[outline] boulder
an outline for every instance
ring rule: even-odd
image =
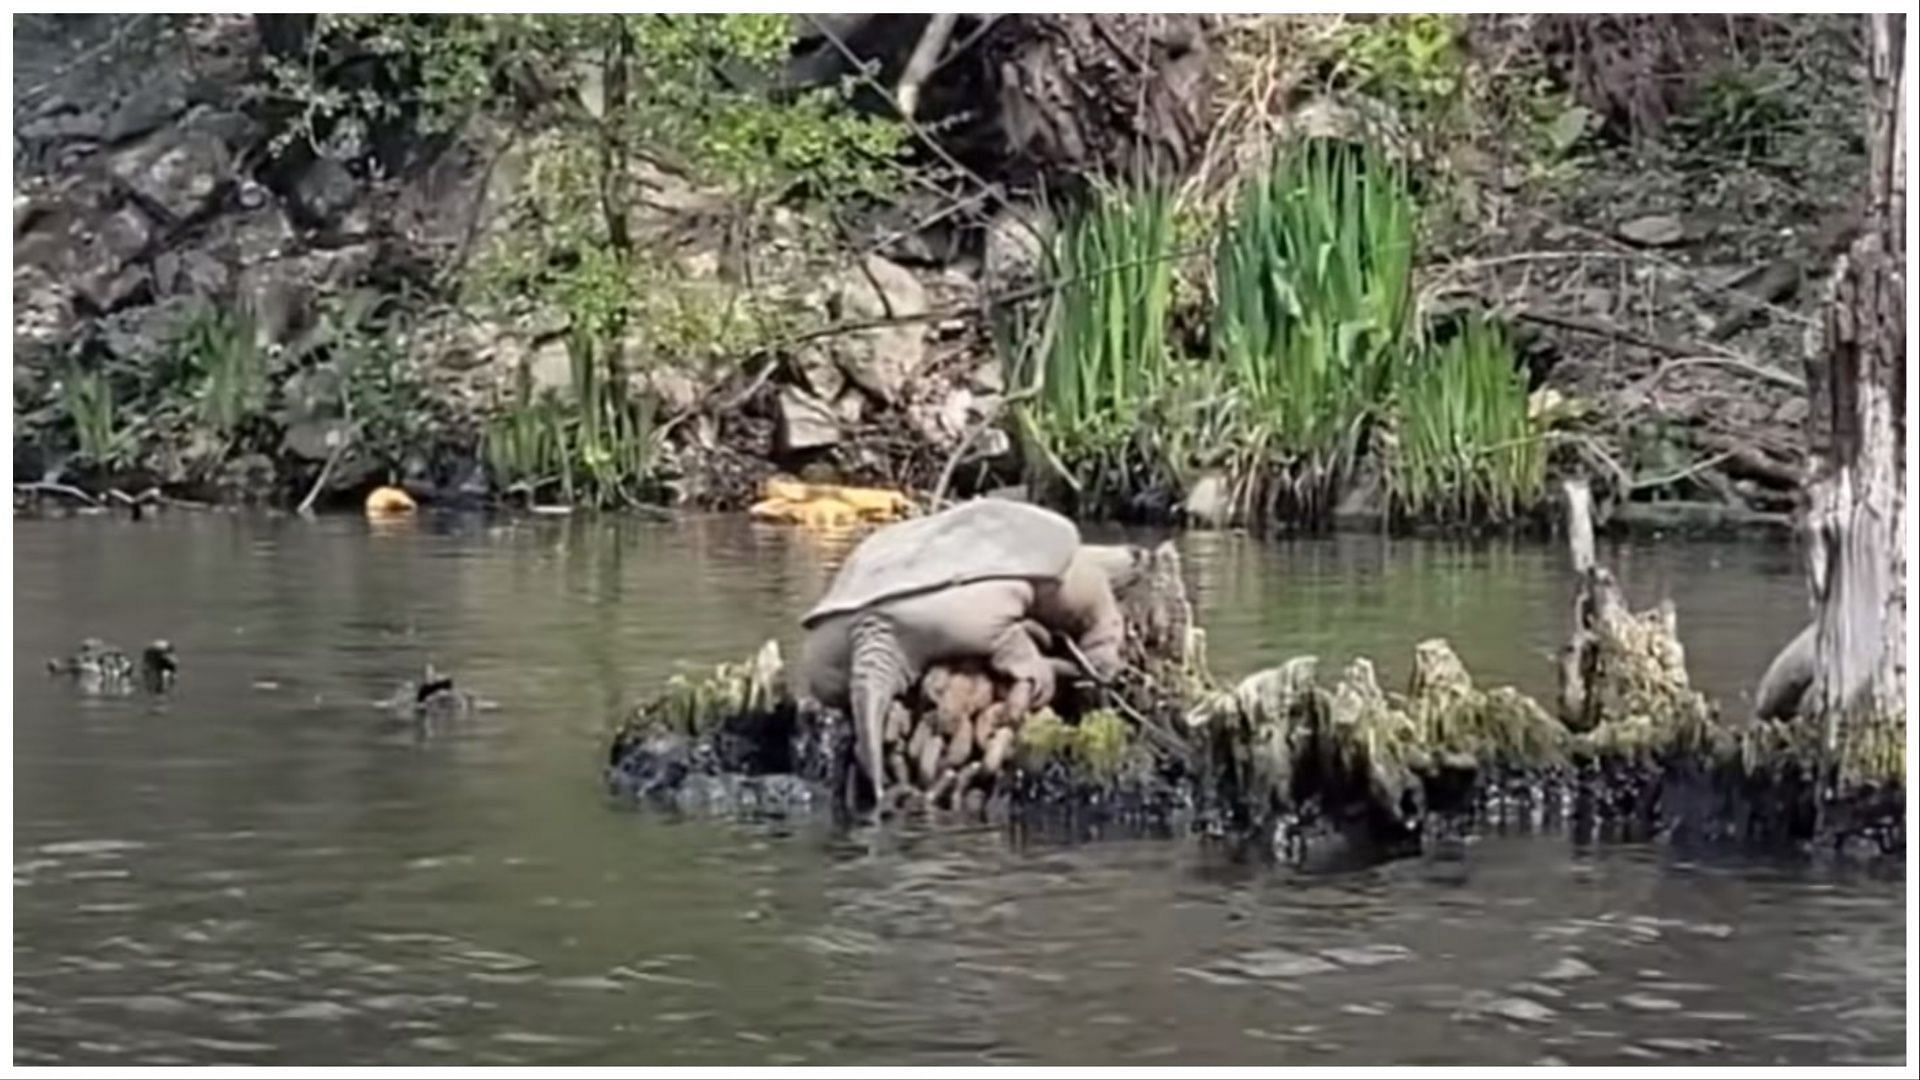
[[[932,446],[946,448],[956,445],[969,429],[975,401],[973,393],[965,388],[954,388],[942,397],[932,402],[917,404],[908,410],[909,417],[920,437]]]
[[[1189,522],[1208,528],[1222,528],[1230,523],[1232,514],[1230,488],[1225,474],[1215,471],[1203,473],[1197,477],[1188,491],[1181,508]]]
[[[850,380],[885,403],[897,404],[910,381],[922,370],[926,357],[926,326],[920,323],[904,323],[857,331],[828,339],[826,345]],[[836,320],[850,322],[919,316],[929,310],[923,286],[908,270],[877,256],[867,257],[865,274],[856,269],[831,279],[827,303]]]
[[[189,105],[188,87],[185,78],[179,73],[162,67],[155,70],[154,77],[125,95],[122,99],[106,116],[100,128],[100,138],[109,145],[121,143],[150,133],[159,129],[186,111]]]
[[[227,265],[203,251],[186,249],[161,252],[154,260],[153,274],[155,291],[159,295],[181,295],[211,297],[224,293],[233,278]]]
[[[688,412],[698,405],[702,395],[702,383],[684,368],[673,364],[661,364],[646,371],[640,380],[640,391],[653,397],[659,404],[666,415],[674,415]]]
[[[122,264],[139,256],[154,237],[154,229],[148,217],[135,206],[129,205],[123,207],[109,217],[101,226],[96,240],[110,257]]]
[[[833,409],[816,397],[798,388],[789,386],[782,388],[779,399],[780,439],[782,447],[789,452],[801,451],[839,444],[843,437]]]
[[[113,154],[107,163],[110,174],[130,193],[174,223],[192,220],[211,208],[232,173],[232,157],[226,144],[213,132],[193,128],[163,130]]]
[[[352,210],[359,198],[359,183],[342,162],[323,157],[313,161],[293,183],[288,202],[289,207],[298,223],[307,228],[318,229],[336,225]]]
[[[262,344],[286,341],[306,319],[315,298],[358,282],[374,263],[375,251],[370,243],[270,260],[245,267],[240,273],[236,291],[252,304],[256,318],[256,331]]]
[[[1678,244],[1686,238],[1686,228],[1678,218],[1670,215],[1648,215],[1627,221],[1618,227],[1619,235],[1628,242],[1647,247],[1663,247]]]
[[[102,267],[97,272],[80,276],[75,280],[76,295],[96,312],[104,313],[113,311],[125,306],[147,289],[150,275],[141,266],[128,266],[117,269]]]
[[[829,350],[823,346],[807,345],[798,350],[793,359],[804,388],[824,401],[832,401],[838,397],[847,384],[847,377]]]
[[[536,396],[549,390],[564,394],[571,392],[573,385],[573,368],[570,350],[566,338],[554,338],[540,345],[533,351],[528,368],[532,389]]]

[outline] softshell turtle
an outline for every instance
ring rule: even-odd
[[[801,618],[807,632],[801,660],[802,691],[822,704],[852,712],[856,754],[872,785],[877,812],[884,809],[883,722],[890,703],[914,684],[933,662],[977,657],[1013,683],[1007,703],[1015,716],[1051,700],[1056,669],[1037,644],[1055,633],[1072,636],[1100,678],[1117,670],[1124,627],[1110,578],[1135,562],[1121,549],[1084,546],[1072,520],[1033,505],[988,498],[965,503],[933,515],[884,527],[868,536],[850,555],[824,597]]]

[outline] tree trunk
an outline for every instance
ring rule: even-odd
[[[1824,725],[1828,773],[1824,811],[1838,807],[1860,789],[1904,782],[1906,657],[1905,354],[1905,226],[1906,71],[1903,15],[1871,15],[1870,169],[1861,233],[1837,261],[1821,329],[1811,340],[1806,362],[1811,398],[1807,431],[1812,455],[1806,519],[1807,551],[1816,628],[1815,671],[1806,711]]]

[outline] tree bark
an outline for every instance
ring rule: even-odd
[[[1822,324],[1810,340],[1806,363],[1811,402],[1807,424],[1811,459],[1805,529],[1816,635],[1814,680],[1808,696],[1811,716],[1824,726],[1829,810],[1860,788],[1904,779],[1906,659],[1906,441],[1905,228],[1906,72],[1903,15],[1871,15],[1870,164],[1862,232],[1836,263]]]

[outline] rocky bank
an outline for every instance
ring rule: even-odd
[[[541,135],[479,116],[448,137],[374,129],[348,147],[287,146],[277,105],[261,92],[262,24],[251,16],[15,18],[15,478],[284,505],[355,497],[380,482],[401,482],[428,503],[509,497],[487,462],[482,428],[523,387],[569,393],[575,380],[564,317],[536,307],[473,306],[452,283],[477,249],[516,224],[507,209],[542,150]],[[892,204],[849,208],[827,221],[777,209],[743,236],[724,198],[654,164],[635,164],[633,235],[674,272],[675,312],[652,311],[631,345],[631,391],[654,401],[660,499],[682,505],[742,509],[774,473],[913,490],[979,491],[1024,480],[990,313],[1034,277],[1039,185],[1120,161],[1118,146],[1154,148],[1154,164],[1207,182],[1224,140],[1258,147],[1349,101],[1300,78],[1260,96],[1236,69],[1234,27],[1207,19],[1120,17],[1107,32],[1089,23],[1005,15],[981,31],[977,55],[928,81],[920,112],[940,141],[916,149],[972,176],[960,191],[911,189]],[[1522,326],[1531,381],[1572,403],[1558,466],[1595,475],[1603,520],[1774,527],[1793,509],[1803,453],[1799,340],[1819,299],[1814,285],[1845,235],[1860,161],[1857,36],[1828,23],[1772,20],[1712,45],[1778,61],[1801,111],[1761,146],[1719,146],[1646,103],[1641,67],[1701,62],[1694,54],[1612,45],[1596,29],[1550,38],[1565,79],[1588,100],[1595,149],[1561,185],[1529,183],[1518,160],[1467,160],[1464,212],[1429,245],[1420,296],[1430,312],[1464,301],[1492,307]],[[164,393],[173,342],[197,312],[241,308],[266,370],[262,416],[218,438],[182,418],[197,404]],[[110,468],[76,463],[67,395],[75,372],[100,372],[145,396],[118,402],[127,443]],[[762,330],[742,347],[721,335],[662,334],[691,297],[760,312]],[[850,44],[897,66],[918,28],[848,15]],[[342,356],[383,334],[381,407],[347,391]],[[832,78],[845,59],[814,36],[797,49],[792,68],[810,79]],[[1543,31],[1485,23],[1474,47],[1497,50],[1507,33]],[[1150,109],[1114,106],[1144,83],[1167,95]],[[968,93],[991,94],[988,115],[953,121]]]

